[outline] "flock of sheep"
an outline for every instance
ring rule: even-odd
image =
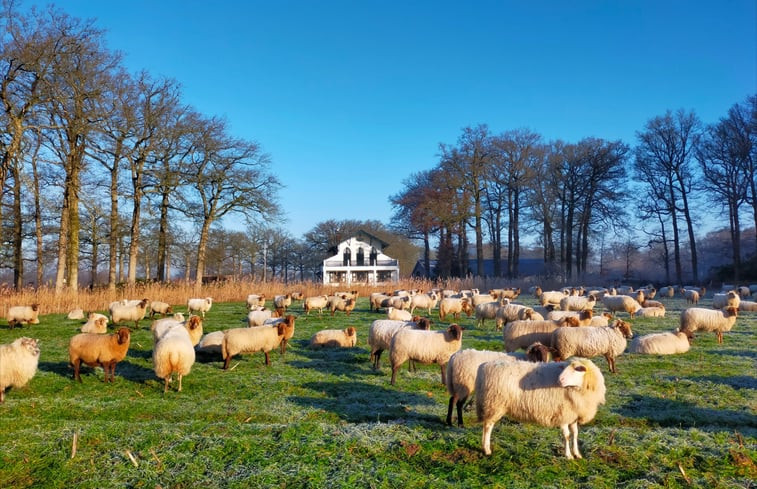
[[[713,308],[697,307],[705,291],[699,289],[666,287],[656,290],[652,285],[643,288],[597,289],[569,288],[545,292],[536,286],[530,291],[541,305],[533,308],[516,302],[522,290],[514,288],[493,289],[482,295],[477,291],[434,290],[427,292],[401,290],[390,293],[374,293],[368,298],[370,311],[386,311],[386,318],[373,320],[367,333],[372,367],[379,370],[381,353],[388,349],[391,368],[391,385],[395,385],[399,368],[407,362],[412,370],[415,362],[440,365],[441,380],[450,395],[446,422],[451,426],[453,411],[457,407],[457,425],[463,426],[462,408],[475,391],[477,417],[483,423],[482,450],[491,455],[491,434],[494,424],[502,417],[561,429],[566,458],[582,458],[578,448],[578,425],[590,422],[605,399],[605,383],[601,371],[589,358],[605,356],[611,374],[616,372],[615,359],[624,352],[665,355],[688,352],[695,331],[713,331],[721,344],[723,333],[732,330],[739,310],[757,311],[757,304],[744,299],[757,292],[757,287],[729,288],[713,296]],[[152,322],[154,372],[168,390],[175,373],[181,392],[183,376],[189,374],[197,355],[220,356],[227,370],[234,355],[264,352],[266,366],[270,363],[269,352],[278,348],[283,356],[295,330],[295,316],[286,313],[294,300],[301,300],[304,314],[342,311],[348,316],[357,303],[357,292],[346,292],[305,298],[296,292],[273,297],[273,309],[265,309],[266,297],[256,293],[247,297],[247,326],[203,334],[202,322],[212,305],[212,298],[191,298],[187,303],[188,319],[164,302],[145,299],[116,301],[109,306],[110,316],[91,312],[78,334],[69,341],[69,362],[79,383],[81,364],[103,367],[105,381],[113,382],[116,364],[125,358],[130,344],[131,329],[122,327],[107,335],[108,319],[115,325],[134,322],[135,329],[148,314],[162,316]],[[0,403],[8,387],[24,387],[36,373],[40,352],[38,340],[22,337],[0,347]],[[442,330],[431,330],[431,319],[414,315],[416,310],[429,314],[438,307],[439,319],[475,316],[479,328],[491,319],[502,332],[504,352],[462,348],[463,328],[455,322]],[[677,291],[692,305],[681,312],[678,329],[634,338],[630,322],[617,318],[616,313],[627,313],[629,317],[665,317],[665,305],[657,299],[673,297]],[[310,339],[310,348],[356,346],[357,328],[319,330]],[[9,307],[7,318],[10,329],[21,324],[39,324],[38,305]],[[69,319],[85,319],[81,309],[70,312]],[[595,316],[594,310],[600,304],[606,312]]]

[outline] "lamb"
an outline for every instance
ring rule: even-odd
[[[546,319],[555,320],[560,320],[566,317],[575,317],[578,322],[578,326],[590,326],[594,316],[592,310],[573,311],[556,311],[549,312]]]
[[[267,320],[272,318],[272,311],[267,309],[256,306],[256,308],[249,311],[247,317],[248,327],[262,326],[265,322]]]
[[[369,329],[368,340],[368,344],[371,349],[370,356],[370,360],[373,365],[374,370],[379,369],[379,363],[382,352],[390,348],[393,336],[399,331],[406,328],[414,328],[424,330],[429,330],[431,322],[428,318],[422,318],[416,317],[414,321],[408,322],[408,321],[378,320],[373,321]]]
[[[94,367],[99,365],[103,368],[105,373],[104,382],[113,382],[115,367],[117,363],[124,359],[130,345],[130,328],[122,327],[115,333],[107,335],[88,333],[81,333],[72,337],[69,343],[69,360],[74,369],[74,379],[81,383],[80,370],[81,363]]]
[[[739,308],[741,300],[740,296],[734,291],[731,291],[727,293],[718,293],[714,294],[713,299],[713,303],[712,307],[715,309],[722,309],[728,307],[732,307]]]
[[[10,329],[12,329],[18,324],[26,323],[27,324],[39,324],[39,304],[33,304],[29,306],[13,306],[9,308],[6,316]]]
[[[173,322],[162,334],[158,339],[153,349],[153,359],[155,375],[159,378],[164,379],[164,392],[166,392],[175,372],[178,378],[178,392],[182,392],[182,380],[184,376],[189,374],[196,357],[193,341],[190,337],[190,328],[181,323]],[[200,316],[191,316],[187,323],[199,323],[201,328]],[[199,338],[195,343],[199,343]]]
[[[26,337],[21,337],[8,344],[0,345],[0,404],[4,402],[5,390],[9,387],[20,388],[26,385],[35,374],[37,370],[40,355],[39,340]]]
[[[495,423],[504,416],[518,421],[535,423],[548,427],[560,427],[563,435],[565,456],[569,459],[582,458],[578,448],[578,425],[590,422],[595,416],[599,405],[605,403],[605,383],[601,372],[591,360],[577,358],[570,362],[543,363],[496,361],[483,363],[478,370],[475,384],[476,396],[476,409],[479,420],[483,422],[482,449],[487,456],[491,454],[490,438]],[[572,450],[570,439],[572,435]]]
[[[723,337],[723,332],[727,332],[731,330],[734,325],[737,315],[738,309],[734,307],[729,307],[718,310],[692,307],[682,311],[680,317],[679,330],[686,333],[692,333],[696,331],[711,331],[716,333],[718,339],[718,343],[722,343]]]
[[[689,351],[692,334],[676,330],[672,332],[654,333],[634,338],[629,347],[629,353],[649,354],[666,355],[684,353]]]
[[[67,319],[72,320],[79,320],[84,319],[84,312],[81,308],[77,308],[70,311],[67,316]]]
[[[397,309],[393,307],[389,307],[387,310],[387,319],[391,320],[406,321],[411,321],[413,316],[409,311]]]
[[[503,329],[503,338],[505,351],[509,352],[513,352],[519,349],[524,349],[535,342],[539,342],[548,346],[552,346],[552,332],[561,327],[578,327],[578,320],[573,317],[567,317],[558,321],[550,320],[533,321],[521,320],[510,322]]]
[[[593,294],[585,297],[581,296],[568,296],[560,300],[560,309],[564,311],[577,311],[592,310],[596,303],[596,298]]]
[[[625,312],[629,314],[632,319],[634,317],[636,312],[642,306],[635,299],[627,295],[617,295],[615,296],[607,296],[603,297],[602,302],[605,308],[612,313],[621,312]]]
[[[452,355],[461,348],[463,329],[458,324],[453,324],[445,331],[429,331],[410,329],[403,329],[397,332],[392,339],[390,349],[390,359],[392,367],[391,385],[395,385],[397,371],[405,361],[409,360],[424,363],[435,363],[440,365],[442,383],[446,385],[446,363]]]
[[[636,311],[635,314],[636,317],[655,317],[664,318],[666,312],[665,308],[655,307],[642,307]]]
[[[457,352],[450,357],[446,369],[446,382],[447,390],[450,396],[446,421],[447,425],[452,426],[452,418],[453,408],[457,406],[457,419],[459,427],[463,427],[463,418],[462,411],[466,401],[474,391],[476,375],[479,365],[485,362],[497,360],[508,361],[515,361],[522,358],[522,355],[484,350],[466,349]],[[539,343],[529,346],[526,357],[529,361],[549,361],[549,348]]]
[[[356,304],[356,300],[352,298],[346,299],[346,300],[336,296],[331,298],[329,306],[332,316],[334,316],[337,310],[345,312],[348,317],[351,312],[355,308]]]
[[[424,294],[417,294],[412,296],[410,302],[410,313],[412,314],[416,308],[426,309],[429,316],[431,313],[431,309],[435,308],[437,305],[439,297],[435,292],[432,291]]]
[[[81,333],[88,333],[103,334],[107,332],[107,327],[108,319],[105,315],[98,313],[93,313],[88,314],[88,320],[81,328]]]
[[[188,312],[191,314],[194,313],[200,313],[203,319],[205,318],[205,314],[211,309],[213,299],[210,296],[205,298],[190,298],[187,303]]]
[[[319,331],[312,336],[309,344],[310,348],[337,347],[343,347],[347,348],[355,346],[357,341],[356,328],[354,327],[349,327],[343,330],[329,329]]]
[[[235,328],[226,330],[221,347],[221,351],[224,362],[224,370],[228,370],[230,363],[232,357],[238,354],[253,353],[259,351],[263,351],[265,356],[265,365],[269,367],[270,363],[269,352],[281,345],[288,333],[288,323],[281,322],[271,326],[265,326],[249,328]],[[293,324],[291,328],[293,331]]]
[[[121,303],[111,304],[109,311],[111,318],[111,322],[114,324],[118,324],[122,321],[135,321],[135,328],[139,329],[139,321],[144,318],[147,308],[148,299],[143,299],[136,304],[123,304]]]
[[[519,304],[507,304],[498,308],[495,314],[495,321],[497,329],[501,330],[506,323],[518,320],[537,320],[536,313],[533,308]],[[482,320],[480,324],[484,324]],[[478,311],[477,313],[477,319],[478,317]]]
[[[681,288],[680,292],[685,298],[688,303],[694,304],[698,304],[700,298],[700,294],[697,290]]]
[[[450,297],[441,299],[439,306],[439,318],[443,321],[447,315],[452,314],[455,319],[459,318],[461,312],[465,312],[469,318],[473,313],[473,308],[469,298],[454,298]]]
[[[320,315],[322,313],[323,309],[327,307],[329,302],[329,297],[326,295],[322,295],[318,296],[312,296],[304,298],[303,307],[306,315],[309,315],[309,311],[317,309]]]
[[[225,331],[221,330],[205,334],[198,343],[195,348],[196,353],[214,355],[221,355],[222,344]]]
[[[260,306],[265,307],[265,294],[248,294],[246,301],[247,309],[250,310],[256,307]]]
[[[558,328],[552,334],[551,346],[556,350],[559,357],[563,359],[573,356],[590,357],[601,355],[605,356],[611,373],[616,373],[615,358],[623,353],[627,345],[627,340],[633,337],[630,323],[617,319],[611,326],[603,327]]]
[[[151,327],[154,341],[158,342],[162,336],[166,334],[169,330],[177,326],[183,327],[188,334],[190,339],[191,345],[194,346],[198,344],[203,334],[203,328],[201,316],[191,315],[187,321],[178,321],[173,318],[166,318],[154,321]]]
[[[150,304],[150,317],[153,318],[155,314],[159,314],[163,317],[169,314],[173,314],[172,306],[167,303],[160,301],[152,301]]]

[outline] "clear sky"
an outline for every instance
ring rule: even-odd
[[[66,0],[55,3],[72,16],[97,19],[97,25],[107,31],[108,48],[124,52],[127,69],[175,78],[183,87],[185,101],[207,115],[226,117],[234,135],[257,141],[271,157],[272,169],[284,185],[279,198],[288,221],[283,227],[298,237],[326,219],[373,219],[388,223],[393,212],[387,198],[403,189],[402,180],[414,172],[429,169],[437,164],[439,143],[454,144],[465,126],[487,123],[494,133],[528,127],[546,138],[574,142],[589,136],[635,144],[635,134],[651,118],[679,108],[695,111],[705,123],[716,122],[730,106],[757,92],[757,0],[675,1],[659,0],[593,1],[324,1]],[[25,0],[22,5],[49,3]]]

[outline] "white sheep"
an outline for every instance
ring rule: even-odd
[[[464,427],[462,411],[467,400],[474,391],[476,376],[479,365],[485,362],[497,360],[510,361],[526,359],[530,361],[548,361],[551,353],[547,347],[539,343],[535,343],[529,347],[525,355],[517,353],[507,353],[483,350],[469,349],[461,350],[453,354],[448,361],[446,371],[446,382],[447,390],[450,395],[446,423],[451,426],[452,420],[453,408],[457,406],[457,418],[459,427]]]
[[[604,313],[598,316],[593,316],[589,325],[590,326],[608,326],[610,321],[610,320],[614,319],[612,315],[608,313]]]
[[[453,315],[454,319],[458,319],[461,313],[464,311],[469,318],[474,312],[471,302],[468,298],[462,298],[448,297],[442,299],[439,304],[439,318],[443,321],[447,315]]]
[[[410,328],[429,330],[431,322],[428,318],[418,318],[414,321],[397,321],[382,319],[373,321],[369,329],[368,338],[368,344],[371,350],[370,355],[370,360],[374,369],[378,369],[381,355],[383,351],[390,349],[392,337],[401,329]]]
[[[150,316],[151,318],[155,316],[155,314],[159,314],[163,317],[169,314],[173,314],[172,306],[165,302],[159,301],[152,301],[150,304]]]
[[[728,307],[732,307],[739,308],[741,300],[739,294],[733,291],[725,293],[718,293],[714,294],[712,307],[715,309],[722,309]]]
[[[690,350],[690,334],[677,330],[672,332],[652,333],[640,337],[634,338],[629,347],[629,353],[649,354],[666,355],[684,353]]]
[[[673,286],[667,286],[663,287],[658,290],[658,294],[660,297],[664,297],[673,298],[675,295],[675,287]]]
[[[213,300],[212,297],[207,297],[205,298],[190,298],[187,303],[188,312],[191,314],[195,314],[200,313],[204,319],[206,313],[211,309]]]
[[[629,314],[632,319],[635,315],[636,311],[641,308],[641,305],[633,298],[627,295],[617,295],[613,296],[606,296],[601,299],[605,309],[613,313],[620,312],[625,312]]]
[[[412,314],[416,308],[421,308],[427,310],[427,314],[431,315],[431,309],[435,308],[437,305],[439,297],[435,292],[431,291],[431,292],[420,294],[416,294],[411,297],[410,304],[410,313]]]
[[[33,304],[29,306],[13,306],[9,308],[6,316],[10,329],[13,329],[17,324],[19,325],[23,323],[30,324],[39,324],[39,304]]]
[[[533,308],[523,305],[510,303],[502,306],[497,309],[495,315],[495,321],[497,329],[501,330],[506,323],[518,320],[538,320],[537,314]]]
[[[249,311],[247,317],[248,327],[252,327],[264,325],[265,321],[272,318],[272,311],[261,307],[262,306],[255,306],[256,308]]]
[[[287,309],[291,306],[292,302],[292,295],[288,293],[284,295],[278,295],[274,296],[274,309],[281,315],[286,312]]]
[[[420,362],[424,364],[434,363],[440,365],[442,383],[446,385],[446,363],[452,355],[461,348],[462,340],[462,329],[458,324],[453,324],[445,331],[431,331],[412,329],[403,329],[397,332],[392,339],[390,349],[390,359],[392,367],[391,385],[395,384],[397,371],[405,361]]]
[[[347,348],[354,347],[357,341],[356,327],[348,327],[343,330],[331,329],[321,330],[315,333],[311,338],[309,344],[310,348],[337,347],[343,347]]]
[[[26,385],[35,374],[37,370],[40,352],[38,340],[26,337],[16,338],[12,343],[0,345],[0,403],[4,402],[5,390],[10,387],[16,388],[20,388]]]
[[[396,309],[393,307],[389,307],[387,310],[387,320],[407,321],[411,321],[413,316],[409,311],[405,310]]]
[[[81,382],[80,371],[81,362],[93,367],[99,366],[103,368],[105,374],[104,382],[113,382],[115,367],[117,363],[124,359],[130,345],[130,328],[122,327],[115,333],[107,335],[88,333],[81,333],[72,337],[69,343],[69,360],[74,369],[74,380]]]
[[[645,299],[644,301],[640,303],[642,307],[656,307],[664,309],[666,308],[664,304],[662,302],[654,300],[649,299]]]
[[[255,353],[253,352],[263,351],[265,356],[265,366],[270,365],[270,361],[269,352],[282,344],[287,333],[287,324],[282,322],[271,326],[264,326],[248,328],[235,328],[226,330],[221,347],[221,351],[224,362],[224,370],[228,370],[230,363],[232,357],[238,354]]]
[[[602,372],[588,359],[575,359],[570,362],[544,363],[496,361],[483,363],[478,370],[475,385],[476,393],[476,409],[479,420],[483,422],[482,449],[487,456],[491,454],[490,438],[495,423],[504,416],[518,421],[534,423],[548,427],[560,427],[563,435],[565,456],[569,459],[582,457],[578,448],[578,425],[590,422],[595,416],[599,405],[604,404],[606,391]]]
[[[246,303],[247,309],[250,310],[254,308],[259,306],[264,307],[265,305],[265,294],[250,294],[247,296]]]
[[[640,307],[635,313],[635,317],[655,317],[664,318],[667,309],[658,307]]]
[[[111,304],[109,310],[111,318],[111,322],[114,324],[118,324],[122,321],[135,321],[135,328],[139,328],[139,321],[144,318],[147,310],[148,303],[148,299],[143,299],[135,304],[130,303],[124,304],[119,302]]]
[[[757,302],[753,301],[750,301],[742,300],[739,307],[739,311],[753,312],[757,312]]]
[[[509,352],[513,352],[519,349],[525,349],[536,341],[551,347],[552,332],[561,327],[578,327],[578,322],[576,318],[572,317],[567,317],[557,321],[549,320],[519,320],[511,322],[505,325],[503,329],[503,339],[505,351]]]
[[[496,299],[502,299],[504,298],[512,300],[516,299],[521,293],[521,288],[501,288],[497,289],[490,289],[487,293]]]
[[[152,322],[151,329],[153,333],[153,338],[155,342],[159,341],[162,336],[171,329],[177,326],[181,326],[188,333],[192,347],[198,344],[203,334],[203,326],[201,316],[191,315],[187,321],[178,321],[173,318],[165,318]]]
[[[370,311],[373,312],[374,310],[377,311],[381,308],[384,301],[388,301],[392,294],[386,293],[374,292],[369,295],[369,303]]]
[[[337,310],[345,312],[348,317],[351,312],[355,308],[356,304],[356,300],[352,298],[345,299],[341,297],[335,296],[331,296],[329,302],[329,308],[333,317]]]
[[[322,295],[318,296],[314,296],[306,297],[303,302],[303,307],[306,314],[308,314],[312,310],[318,310],[319,314],[322,314],[323,309],[327,307],[329,302],[329,297],[326,295]]]
[[[694,304],[698,304],[700,297],[700,292],[696,290],[682,288],[680,291],[688,303]]]
[[[68,313],[67,318],[67,319],[72,320],[79,320],[84,319],[84,311],[80,308],[75,308]]]
[[[596,303],[596,296],[592,295],[587,296],[568,296],[560,300],[560,309],[564,311],[577,311],[592,310]]]
[[[601,355],[605,357],[611,373],[616,373],[615,358],[623,353],[627,345],[627,340],[633,337],[630,323],[617,319],[612,325],[605,327],[558,328],[552,334],[551,346],[556,350],[558,357],[564,359],[574,356],[586,357],[588,358]]]
[[[81,333],[90,333],[103,334],[107,332],[108,317],[102,314],[93,312],[88,315],[88,320],[81,328]]]
[[[167,392],[174,373],[177,373],[178,383],[177,391],[182,392],[182,382],[183,376],[188,375],[195,360],[195,350],[188,330],[183,323],[164,324],[170,324],[157,340],[153,349],[153,359],[155,375],[159,378],[164,379],[164,392]],[[201,319],[197,316],[191,316],[189,321]]]
[[[572,317],[576,318],[578,322],[578,326],[590,326],[594,317],[592,310],[570,311],[566,310],[562,311],[555,310],[548,313],[546,319],[555,320],[560,320],[566,317]]]
[[[718,343],[722,343],[723,333],[731,330],[735,323],[738,311],[735,307],[730,307],[719,310],[691,307],[682,311],[680,315],[679,330],[688,333],[692,333],[696,331],[711,331],[716,333],[718,339]]]
[[[470,298],[472,304],[474,308],[480,304],[491,303],[493,302],[496,303],[498,302],[498,298],[495,296],[488,294],[479,294],[475,295]]]
[[[568,294],[566,294],[561,291],[543,291],[539,297],[540,302],[542,306],[547,306],[545,305],[552,304],[558,306],[563,298],[568,297]]]
[[[200,340],[195,349],[196,353],[212,355],[220,355],[222,350],[222,344],[225,331],[221,330],[205,334]]]

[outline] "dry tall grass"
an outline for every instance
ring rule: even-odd
[[[196,292],[194,283],[181,282],[163,283],[140,283],[133,286],[119,287],[113,292],[104,287],[91,290],[65,291],[57,296],[53,288],[27,289],[17,292],[9,288],[0,289],[0,314],[5,317],[9,306],[39,304],[41,315],[67,313],[79,307],[86,312],[107,312],[108,306],[113,301],[123,299],[143,299],[158,300],[174,305],[185,305],[188,299],[194,297],[212,297],[215,302],[244,302],[249,294],[265,294],[270,300],[276,295],[291,292],[302,292],[305,296],[330,294],[338,290],[347,290],[346,286],[342,287],[326,286],[320,283],[310,282],[286,283],[275,281],[266,282],[238,280],[229,280],[203,284],[200,294]],[[348,289],[364,297],[373,292],[389,292],[399,289],[415,289],[427,291],[433,288],[444,288],[457,290],[477,288],[483,292],[491,288],[515,286],[528,287],[528,283],[522,281],[518,283],[504,279],[477,278],[440,280],[436,281],[422,279],[403,279],[399,283],[376,286],[352,284]]]

